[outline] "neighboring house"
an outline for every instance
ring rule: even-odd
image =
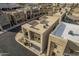
[[[79,25],[79,7],[78,7],[76,8],[75,8],[69,11],[68,15],[67,13],[66,15],[63,20],[62,18],[62,21],[69,23],[75,24]]]
[[[22,23],[28,22],[34,20],[34,19],[39,19],[39,17],[40,17],[45,14],[42,14],[42,11],[41,11],[39,6],[28,6],[28,5],[25,5],[23,8],[21,5],[18,4],[8,4],[8,3],[5,3],[5,4],[0,4],[0,11],[1,11],[1,13],[0,14],[2,15],[0,16],[1,20],[0,21],[1,24],[0,24],[0,30],[4,30],[4,28],[3,27],[4,25],[7,25],[10,24],[10,27],[9,28],[13,27],[14,25],[22,24]],[[2,20],[2,19],[5,19],[5,20]],[[5,22],[3,23],[3,21]],[[5,29],[7,29],[6,27]],[[1,13],[2,13],[2,14]]]
[[[0,30],[6,29],[10,28],[11,24],[10,25],[10,20],[6,14],[1,13],[0,16]]]
[[[47,55],[54,56],[55,55],[56,56],[60,55],[58,56],[63,55],[79,55],[79,26],[77,25],[72,24],[63,22],[61,22],[56,28],[54,31],[52,31],[49,37],[48,51],[46,52],[48,52]]]

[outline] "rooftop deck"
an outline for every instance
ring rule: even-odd
[[[48,18],[40,20],[35,20],[27,24],[24,24],[22,27],[26,28],[27,30],[27,28],[35,32],[37,32],[41,34],[42,33],[46,31],[46,29],[47,31],[49,27],[50,28],[60,17],[60,15],[56,15],[52,16],[45,16]]]

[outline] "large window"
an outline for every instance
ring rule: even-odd
[[[23,28],[24,35],[27,39],[28,38],[28,34],[27,30]]]
[[[31,15],[30,11],[27,11],[27,19],[30,19],[30,15]]]
[[[40,35],[36,33],[32,32],[31,33],[31,39],[39,43],[40,43],[41,39],[40,40]]]
[[[3,28],[4,30],[10,28],[10,24],[6,24],[8,25],[4,25]]]
[[[1,32],[1,28],[0,30]]]
[[[55,48],[56,50],[57,46],[54,42],[51,42],[50,51],[50,56],[55,56],[56,54],[54,51]]]

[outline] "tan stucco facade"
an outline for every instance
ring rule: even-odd
[[[30,22],[23,25],[22,26],[22,36],[23,34],[24,42],[25,40],[27,44],[28,43],[27,45],[21,42],[19,43],[22,43],[24,46],[29,47],[27,48],[38,55],[46,55],[47,51],[48,39],[50,33],[52,33],[50,32],[54,30],[57,25],[58,23],[59,25],[59,20],[61,19],[61,15],[59,15],[58,13],[53,16],[45,16],[40,18],[40,20],[34,20]],[[17,36],[17,38],[18,38],[18,37]]]
[[[70,56],[68,55],[73,56],[71,55],[75,56],[74,55],[78,56],[79,54],[79,42],[78,41],[74,41],[67,39],[62,38],[51,34],[49,35],[49,39],[48,43],[49,41],[48,45],[47,56],[63,56],[65,55],[68,56],[66,55]]]
[[[66,47],[68,40],[65,39],[65,40],[59,37],[57,37],[53,35],[50,34],[49,36],[49,40],[47,53],[48,56],[62,56],[64,53],[64,51]]]

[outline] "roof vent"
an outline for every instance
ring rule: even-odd
[[[48,26],[47,22],[46,24],[44,24],[43,28],[47,28]]]

